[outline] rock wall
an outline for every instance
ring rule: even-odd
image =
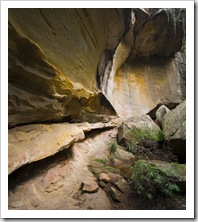
[[[9,120],[9,127],[28,123],[57,122],[63,121],[72,122],[80,122],[87,121],[91,122],[108,121],[108,115],[118,115],[124,119],[138,114],[145,114],[155,107],[158,103],[179,103],[185,99],[185,58],[180,54],[174,54],[182,48],[183,33],[180,11],[176,9],[9,9]]]
[[[177,104],[181,102],[185,99],[185,58],[183,53],[177,53],[182,47],[183,32],[182,23],[180,19],[181,15],[180,10],[174,9],[133,9],[131,12],[131,19],[130,21],[128,31],[119,44],[115,51],[112,61],[111,69],[107,68],[109,74],[103,73],[109,78],[100,85],[103,92],[107,97],[115,109],[118,115],[125,119],[140,114],[145,114],[155,107],[158,103],[165,104],[173,103]]]
[[[114,110],[106,99],[96,87],[96,79],[97,67],[100,59],[107,46],[111,51],[115,48],[124,29],[124,21],[121,9],[58,9],[9,9],[9,125],[12,126],[19,124],[50,121],[59,121],[64,119],[67,121],[84,121],[78,116],[84,116],[84,118],[90,121],[94,121],[93,114],[115,114]],[[97,117],[97,121],[103,119]]]
[[[118,140],[125,140],[131,142],[128,150],[138,153],[140,147],[142,152],[157,150],[164,137],[161,130],[152,119],[156,118],[155,110],[163,103],[171,109],[185,99],[185,56],[180,49],[185,49],[182,44],[185,19],[179,19],[184,12],[177,9],[38,9],[18,9],[11,8],[9,12],[8,31],[9,54],[8,87],[9,128],[8,137],[8,151],[9,209],[68,209],[96,209],[100,210],[109,209],[137,209],[136,204],[137,200],[128,195],[129,189],[124,194],[120,186],[124,182],[129,186],[123,178],[118,185],[112,181],[105,185],[97,182],[97,173],[111,173],[117,178],[121,173],[124,178],[129,178],[131,165],[135,160],[134,154],[122,150],[126,148],[116,145]],[[165,138],[169,143],[178,145],[178,136],[174,138]],[[169,154],[163,151],[160,158],[166,159]],[[93,193],[89,194],[90,188],[94,188]],[[170,116],[171,111],[164,116]],[[130,122],[122,121],[127,118]],[[150,113],[151,118],[145,114]]]

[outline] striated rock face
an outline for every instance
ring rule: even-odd
[[[97,67],[100,59],[107,46],[111,51],[117,46],[120,36],[125,29],[122,10],[116,9],[43,9],[10,9],[9,12],[9,125],[12,126],[19,124],[38,122],[67,120],[72,121],[82,121],[81,116],[90,121],[94,121],[95,114],[115,114],[115,111],[105,97],[100,93],[96,87],[96,81]],[[102,120],[100,116],[95,121]]]
[[[114,85],[112,97],[110,99],[115,109],[120,116],[126,119],[132,116],[141,114],[145,114],[155,107],[159,103],[165,104],[174,103],[180,103],[184,97],[183,92],[182,94],[181,77],[176,68],[174,59],[168,58],[155,58],[147,60],[137,60],[126,64],[121,67],[116,73],[114,80]]]
[[[92,124],[88,123],[72,124],[68,123],[56,124],[35,124],[22,126],[13,128],[14,129],[9,130],[8,141],[9,139],[8,156],[8,175],[14,171],[25,164],[35,162],[44,159],[57,153],[71,146],[72,144],[85,138],[84,132],[90,131],[94,129],[100,129],[108,127],[115,127],[120,122],[119,119],[114,119],[107,123],[100,123]]]
[[[76,126],[71,124],[59,124],[43,125],[39,124],[37,125],[28,125],[20,127],[17,127],[9,131],[9,152],[8,156],[9,162],[9,174],[18,168],[25,164],[37,161],[53,155],[58,152],[69,147],[73,142],[84,139],[84,134],[82,130]]]
[[[108,76],[105,72],[104,76],[107,76],[108,80],[104,80],[101,84],[101,89],[115,109],[118,115],[125,119],[140,114],[145,114],[155,107],[159,103],[165,104],[182,102],[185,98],[185,58],[179,53],[174,56],[174,53],[180,50],[182,46],[183,33],[182,24],[180,18],[181,14],[179,10],[175,9],[132,9],[131,18],[128,31],[122,39],[115,51],[112,61],[112,68],[107,67],[105,71],[109,73]]]

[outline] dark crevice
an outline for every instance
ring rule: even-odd
[[[174,110],[172,109],[176,108],[177,105],[179,105],[179,103],[158,103],[154,108],[147,113],[145,114],[148,115],[152,118],[151,119],[155,120],[156,118],[156,112],[161,105],[164,105],[171,110]]]
[[[47,124],[45,125],[53,124],[68,123],[72,123],[72,116],[63,116],[65,117],[60,117],[60,119],[56,119],[48,121],[50,120],[48,120],[40,121],[42,120],[36,121],[29,121],[31,122],[26,121],[25,123],[19,123],[12,125],[8,125],[8,129],[12,129],[13,128],[27,125],[34,124]]]

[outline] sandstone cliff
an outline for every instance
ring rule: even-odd
[[[185,60],[185,26],[184,11],[180,9],[150,9],[146,8],[136,9],[38,9],[18,9],[9,8],[8,35],[9,50],[8,59],[8,125],[9,129],[8,138],[9,209],[100,209],[139,209],[129,195],[130,186],[126,180],[131,173],[130,169],[135,160],[135,155],[153,154],[158,160],[169,161],[175,160],[175,156],[171,157],[168,152],[170,147],[165,151],[159,148],[162,144],[168,142],[169,138],[164,138],[162,123],[156,121],[156,110],[162,104],[172,109],[186,99]],[[116,144],[120,140],[130,141],[132,145],[127,147],[122,144]],[[109,179],[107,183],[100,179],[99,173],[108,173],[104,176]],[[171,115],[172,126],[174,119]]]
[[[178,10],[123,9],[9,9],[9,126],[21,124],[60,121],[78,122],[87,121],[92,122],[107,121],[106,116],[118,114],[122,117],[128,117],[138,114],[145,114],[160,102],[167,103],[180,103],[185,96],[183,89],[185,85],[183,78],[185,70],[181,70],[182,56],[175,58],[174,53],[181,49],[183,34],[182,24],[179,18]]]

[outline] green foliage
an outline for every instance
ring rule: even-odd
[[[109,149],[110,155],[115,153],[117,150],[117,145],[113,142],[109,144],[108,149]]]
[[[107,164],[105,163],[109,160],[105,159],[94,159],[94,162],[98,163]]]
[[[160,132],[155,132],[155,131],[148,128],[146,128],[143,130],[142,130],[138,128],[133,128],[135,129],[131,129],[131,137],[132,139],[133,137],[134,141],[142,141],[146,139],[149,139],[154,140],[158,142],[162,141],[164,140],[164,136],[162,132],[158,131]]]
[[[131,143],[132,142],[127,141],[125,142],[127,149],[127,151],[132,152],[133,151],[133,147]]]
[[[134,186],[134,188],[138,195],[145,197],[149,200],[151,200],[155,197],[162,195],[173,197],[174,194],[180,192],[180,188],[173,182],[172,182],[170,177],[169,176],[169,172],[168,170],[164,170],[164,171],[158,168],[154,165],[146,162],[142,160],[140,160],[135,162],[135,163],[131,168],[131,179]]]

